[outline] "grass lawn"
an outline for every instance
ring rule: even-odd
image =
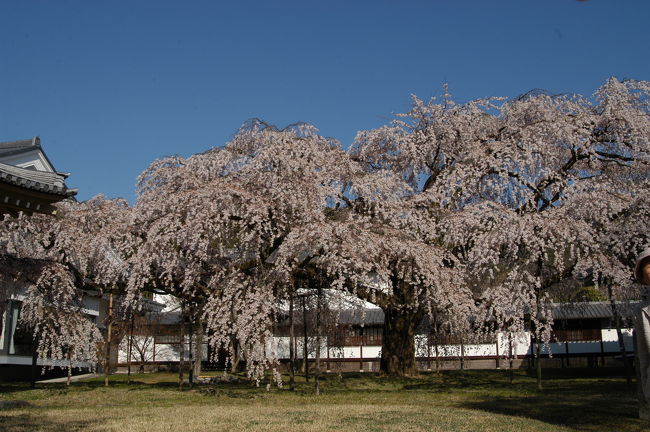
[[[74,383],[68,388],[60,384],[39,385],[34,391],[24,384],[0,384],[0,400],[21,400],[30,403],[24,408],[0,409],[0,431],[229,431],[481,431],[617,431],[650,431],[650,423],[636,419],[636,398],[617,370],[599,369],[546,370],[545,390],[537,392],[534,378],[525,371],[517,371],[512,386],[506,371],[450,371],[438,374],[433,373],[410,379],[389,379],[370,374],[325,375],[322,379],[322,395],[313,395],[313,385],[300,378],[296,392],[290,392],[288,387],[265,390],[265,383],[256,388],[245,382],[197,386],[178,391],[176,375],[161,373],[132,376],[133,383],[128,387],[125,375],[113,375],[111,387],[105,389],[101,378]]]

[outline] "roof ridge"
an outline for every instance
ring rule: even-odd
[[[8,149],[11,148],[23,148],[36,147],[40,147],[40,138],[37,136],[35,136],[29,139],[10,141],[6,141],[0,142],[0,148]]]

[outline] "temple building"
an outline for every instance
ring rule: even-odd
[[[27,215],[35,213],[55,214],[56,210],[53,204],[66,199],[74,199],[78,189],[69,189],[65,183],[68,173],[57,172],[42,148],[38,136],[31,139],[7,142],[0,142],[0,219],[6,215],[16,216],[21,212]],[[27,286],[0,273],[0,282],[10,294],[6,304],[0,310],[0,381],[25,378],[29,375],[34,353],[31,332],[21,326],[19,319],[22,301]],[[100,298],[84,298],[84,306],[89,316],[98,317]],[[48,360],[38,359],[38,366],[50,364]]]
[[[42,148],[38,136],[31,139],[8,142],[0,142],[0,213],[16,215],[21,211],[27,214],[35,212],[52,214],[55,210],[52,204],[67,198],[72,198],[77,194],[77,189],[71,189],[66,186],[65,181],[69,174],[64,172],[57,172]]]

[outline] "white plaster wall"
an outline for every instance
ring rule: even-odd
[[[513,335],[513,355],[517,355],[519,356],[529,354],[532,352],[529,332],[521,332]],[[506,356],[509,352],[509,344],[508,333],[497,333],[497,341],[499,345],[499,355]]]
[[[363,349],[363,358],[380,358],[381,356],[381,346],[364,346]]]
[[[496,344],[469,344],[464,346],[464,352],[465,356],[497,356],[497,351]]]

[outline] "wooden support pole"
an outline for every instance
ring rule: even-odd
[[[133,343],[134,321],[134,313],[131,314],[130,326],[127,355],[127,385],[130,385],[131,381],[131,372],[132,350]]]
[[[309,370],[308,347],[307,324],[306,299],[304,295],[302,298],[303,314],[303,358],[305,377],[306,382],[309,382]]]
[[[295,391],[295,348],[294,319],[294,297],[292,293],[289,300],[289,354],[290,358],[289,365],[289,373],[290,377],[289,382],[290,386],[290,390]]]
[[[110,292],[109,297],[108,314],[107,318],[108,322],[107,329],[107,333],[105,355],[104,386],[109,387],[110,364],[111,348],[112,337],[113,315],[113,294]]]
[[[179,333],[180,333],[179,363],[179,389],[182,389],[183,385],[184,377],[183,371],[184,365],[185,343],[184,345],[185,329],[185,306],[184,301],[181,306],[180,325]]]

